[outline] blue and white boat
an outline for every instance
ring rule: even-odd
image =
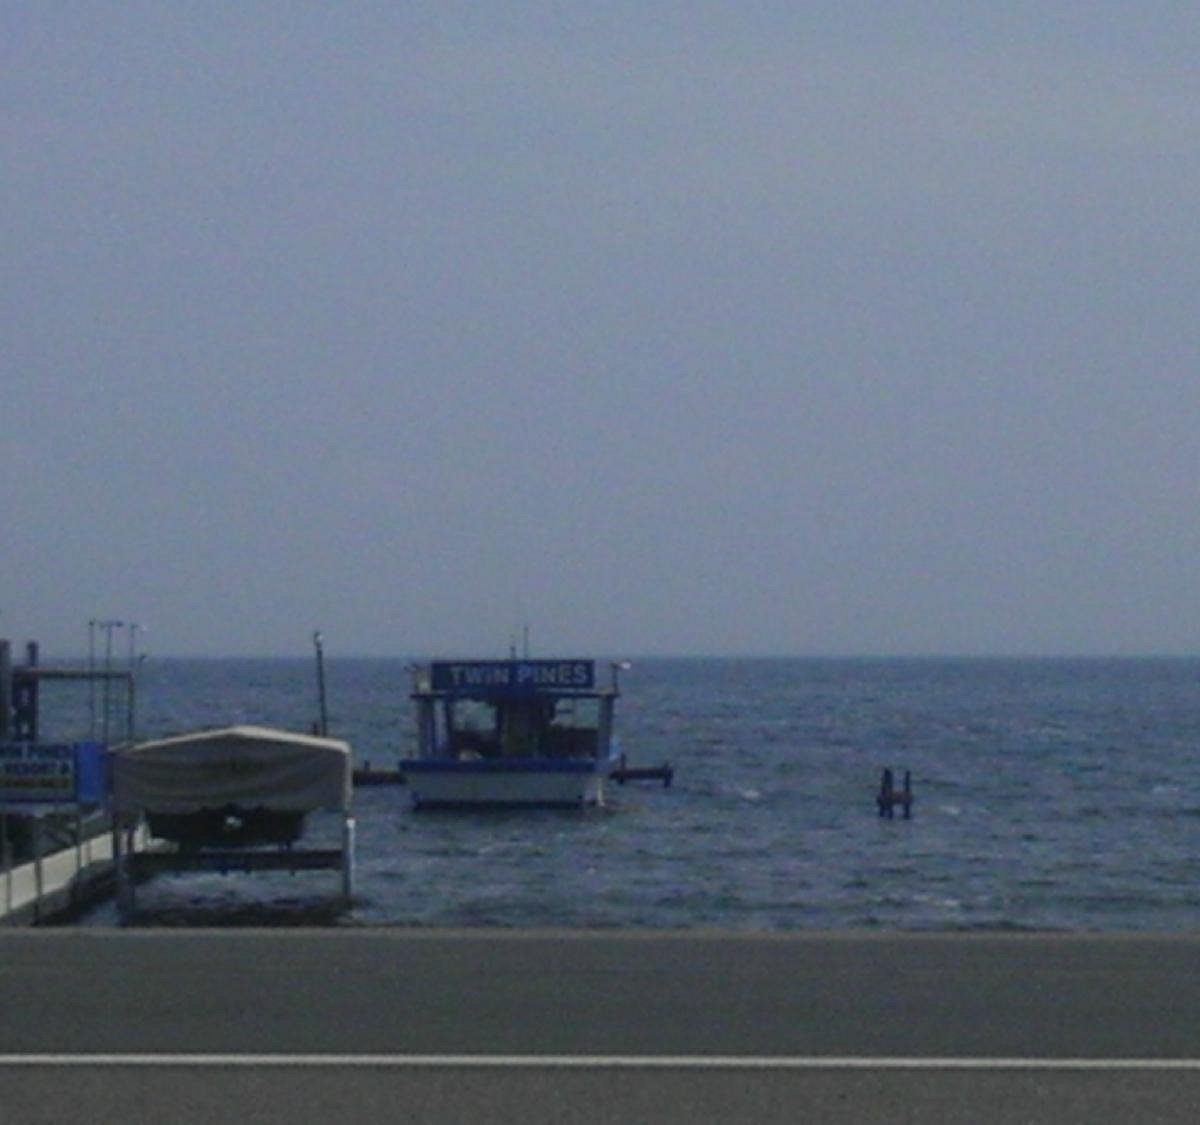
[[[610,684],[599,686],[593,660],[515,660],[439,661],[417,668],[412,696],[416,709],[418,756],[399,761],[415,809],[541,806],[576,807],[603,804],[605,782],[616,764],[613,734],[614,703],[618,695],[617,664],[613,664]]]

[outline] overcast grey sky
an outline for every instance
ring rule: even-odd
[[[526,620],[540,653],[1119,653],[1200,651],[1199,341],[1200,10],[1187,3],[637,3],[480,5],[433,1],[394,4],[10,3],[0,8],[0,227],[4,244],[0,635],[78,651],[90,617],[136,619],[154,653],[304,653],[318,624],[332,653],[499,655]]]

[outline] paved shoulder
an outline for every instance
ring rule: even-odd
[[[1190,937],[1122,936],[771,935],[470,931],[63,931],[0,933],[0,975],[6,1000],[0,1008],[0,1052],[558,1055],[1157,1058],[1200,1058],[1200,941]]]

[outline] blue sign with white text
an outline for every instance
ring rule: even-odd
[[[588,660],[520,660],[516,661],[452,661],[436,662],[431,665],[431,686],[433,691],[467,695],[493,695],[547,693],[592,690],[595,685],[594,661]]]
[[[103,803],[106,795],[106,777],[103,746],[98,743],[52,744],[36,743],[2,743],[0,747],[0,804]]]

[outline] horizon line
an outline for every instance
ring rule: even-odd
[[[920,661],[1140,661],[1200,659],[1200,651],[1055,651],[1039,652],[1003,650],[989,651],[802,652],[764,651],[653,651],[582,656],[573,649],[514,657],[506,655],[468,654],[451,650],[419,654],[399,652],[389,653],[359,651],[323,652],[327,660],[370,660],[424,662],[450,660],[488,660],[627,659],[633,661],[825,661],[829,662]],[[308,661],[313,659],[313,652],[211,651],[185,651],[138,653],[140,658],[152,661],[204,661],[245,660],[268,661]],[[87,653],[73,653],[61,659],[87,662]],[[111,661],[114,666],[129,662],[123,655]]]

